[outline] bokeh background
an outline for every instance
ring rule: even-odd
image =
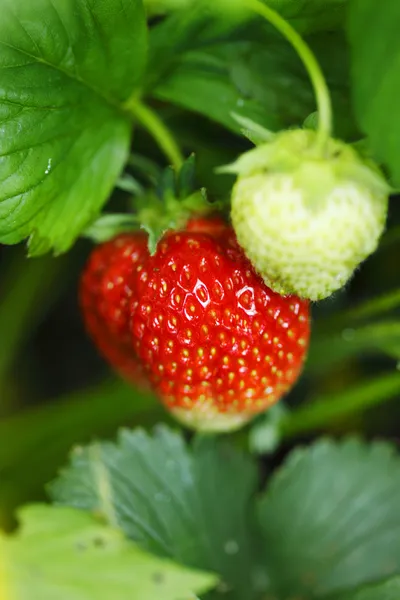
[[[89,240],[81,239],[70,252],[60,257],[26,258],[25,246],[0,247],[0,527],[12,527],[15,508],[20,504],[45,498],[45,485],[65,462],[71,447],[98,437],[112,437],[120,426],[149,426],[169,418],[152,396],[130,388],[112,374],[85,333],[79,310],[77,293],[79,277],[92,245]],[[350,400],[360,407],[344,415],[307,426],[289,436],[278,453],[262,459],[268,463],[278,461],[295,442],[307,440],[321,431],[338,435],[352,430],[370,437],[384,437],[396,441],[400,434],[400,198],[392,197],[388,228],[378,252],[361,267],[347,288],[330,299],[313,307],[313,339],[309,362],[301,381],[287,398],[288,405],[294,409],[319,401],[334,404],[355,390]],[[170,110],[163,115],[175,130],[186,152],[196,150],[198,183],[209,190],[211,198],[228,194],[232,179],[215,175],[214,167],[227,162],[250,145],[200,117],[183,117]],[[163,161],[146,135],[140,132],[136,135],[133,147],[159,164]],[[116,191],[107,209],[129,209],[131,200],[127,193]],[[238,436],[238,443],[246,444],[248,429]],[[374,302],[377,297],[383,297],[381,304]],[[131,175],[140,177],[133,169]]]

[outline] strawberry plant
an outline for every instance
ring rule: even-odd
[[[200,598],[240,600],[397,600],[400,594],[400,459],[397,445],[400,389],[399,251],[400,117],[397,99],[400,88],[400,4],[390,0],[218,0],[3,0],[0,23],[0,300],[0,598],[6,600],[161,600]]]

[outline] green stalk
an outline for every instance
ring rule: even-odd
[[[137,98],[130,98],[125,105],[125,109],[131,117],[132,117],[150,133],[166,156],[178,172],[184,161],[182,154],[172,134],[167,127],[155,112]]]
[[[318,127],[316,145],[318,151],[323,153],[327,142],[331,136],[332,126],[332,109],[329,91],[323,74],[319,64],[310,48],[293,27],[274,10],[259,0],[244,0],[244,4],[251,10],[264,18],[278,30],[288,41],[293,47],[302,61],[309,75],[314,91],[316,98],[318,114]]]

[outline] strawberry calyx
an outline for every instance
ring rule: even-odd
[[[190,218],[194,215],[205,215],[215,208],[208,202],[206,192],[202,189],[184,198],[178,198],[174,195],[168,193],[162,198],[153,193],[144,198],[142,198],[136,203],[137,207],[137,219],[140,224],[140,227],[148,233],[148,246],[151,256],[155,253],[159,241],[167,231],[183,229]]]
[[[167,231],[183,229],[190,218],[195,215],[203,216],[222,208],[221,202],[211,202],[208,198],[205,188],[197,189],[195,179],[195,156],[191,155],[177,172],[173,167],[166,168],[160,175],[155,187],[133,198],[133,213],[104,213],[91,223],[84,233],[84,237],[89,238],[97,243],[103,243],[122,233],[127,233],[143,229],[148,233],[148,245],[151,256],[155,253],[158,242]]]
[[[300,129],[278,132],[270,141],[262,144],[240,156],[233,164],[219,168],[220,172],[231,173],[243,176],[277,174],[290,174],[296,186],[303,190],[306,202],[317,207],[319,200],[324,198],[341,182],[345,180],[368,188],[373,193],[386,195],[390,193],[391,188],[377,166],[369,159],[365,159],[350,145],[330,137],[322,154],[316,150],[316,140],[317,134],[314,130]]]

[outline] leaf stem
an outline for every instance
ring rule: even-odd
[[[149,131],[156,141],[161,149],[174,167],[178,172],[184,161],[182,154],[172,134],[162,120],[158,117],[157,113],[152,110],[136,97],[128,100],[125,106],[125,110],[139,123]]]
[[[318,151],[323,152],[327,141],[331,135],[332,125],[332,109],[330,95],[323,73],[317,60],[310,48],[293,27],[274,10],[259,0],[244,0],[245,5],[254,12],[263,17],[277,29],[291,44],[296,51],[303,63],[308,73],[315,93],[318,113],[318,127],[316,144]]]

